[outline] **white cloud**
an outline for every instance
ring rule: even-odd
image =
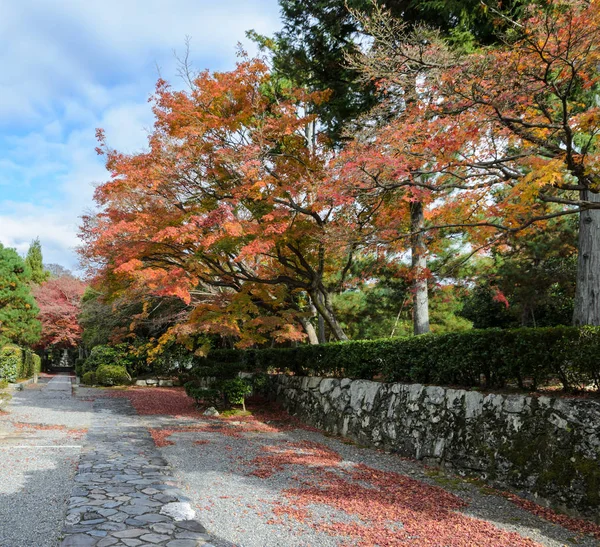
[[[110,146],[129,153],[145,148],[147,131],[152,125],[152,113],[147,98],[153,91],[159,65],[162,77],[177,81],[174,50],[183,51],[186,35],[191,36],[191,57],[194,68],[220,70],[233,67],[237,41],[243,41],[245,31],[251,28],[269,34],[279,27],[277,0],[231,0],[219,3],[212,0],[148,0],[143,3],[136,0],[106,0],[100,4],[76,0],[22,0],[18,2],[0,2],[0,33],[4,39],[0,53],[0,194],[0,242],[25,253],[32,238],[41,237],[46,262],[57,262],[73,268],[77,260],[72,248],[78,245],[77,230],[80,215],[92,206],[93,184],[106,180],[108,175],[95,151],[95,128],[104,127]]]

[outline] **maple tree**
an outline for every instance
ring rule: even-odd
[[[40,347],[45,348],[52,346],[62,349],[76,347],[81,340],[82,330],[78,317],[81,310],[81,299],[84,293],[86,284],[82,281],[68,274],[60,277],[50,279],[35,287],[33,293],[39,309],[39,319],[42,324],[42,335],[39,343]]]
[[[460,66],[448,71],[442,84],[448,100],[444,110],[466,120],[474,120],[479,126],[479,136],[495,136],[477,166],[477,180],[493,182],[495,203],[488,211],[488,225],[506,233],[525,232],[532,223],[572,214],[579,214],[578,266],[574,318],[574,324],[600,324],[600,182],[598,175],[599,155],[600,109],[597,104],[600,54],[600,6],[598,2],[574,2],[552,1],[546,6],[530,8],[523,20],[514,23],[514,38],[507,46],[469,56]]]
[[[189,92],[171,90],[167,83],[159,80],[154,98],[155,128],[149,139],[149,151],[131,156],[109,149],[100,131],[100,152],[106,154],[107,166],[114,177],[97,189],[95,197],[102,211],[83,220],[84,258],[98,274],[98,279],[126,291],[141,287],[157,296],[176,296],[193,308],[186,322],[175,329],[180,336],[198,331],[238,337],[240,345],[266,341],[266,333],[278,340],[301,340],[311,335],[308,306],[314,306],[337,339],[346,339],[331,304],[331,290],[343,282],[344,272],[353,259],[360,230],[361,208],[343,208],[347,196],[339,194],[333,181],[326,176],[331,154],[318,138],[308,139],[304,130],[314,117],[307,113],[307,105],[320,100],[321,95],[287,87],[270,77],[267,66],[261,60],[243,59],[232,72],[198,74]]]
[[[399,95],[398,116],[381,115],[384,122],[370,131],[351,166],[359,181],[370,193],[395,191],[393,205],[422,203],[425,221],[408,228],[412,238],[428,232],[433,238],[459,230],[468,233],[475,252],[508,237],[529,237],[535,224],[566,215],[580,214],[577,293],[574,318],[576,324],[600,324],[600,313],[598,265],[600,257],[597,136],[600,120],[597,102],[598,28],[599,7],[597,2],[556,2],[528,8],[525,18],[513,23],[510,44],[478,50],[468,55],[458,55],[448,48],[441,34],[422,27],[407,32],[405,26],[380,10],[366,22],[374,35],[376,48],[356,61],[366,76],[379,79],[389,95]],[[417,74],[418,84],[406,84],[406,76]],[[386,225],[393,226],[394,215],[387,214]],[[407,92],[417,89],[417,100]]]

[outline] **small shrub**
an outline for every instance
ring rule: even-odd
[[[252,392],[252,387],[248,382],[240,378],[236,378],[232,379],[226,380],[221,383],[221,390],[230,404],[241,404],[244,411],[246,410],[245,405],[245,397]]]
[[[0,379],[4,379],[8,382],[16,382],[22,369],[22,350],[17,346],[9,345],[0,349]]]
[[[89,372],[84,373],[81,380],[83,384],[88,385],[95,385],[97,381],[96,374],[96,373],[92,371],[87,371]]]
[[[222,394],[218,389],[201,387],[190,382],[191,385],[186,384],[186,393],[195,400],[196,404],[201,405],[216,406],[222,402]]]
[[[125,367],[118,365],[100,365],[96,371],[96,379],[99,384],[105,386],[125,385],[131,382],[131,378]]]

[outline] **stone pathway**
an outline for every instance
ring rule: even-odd
[[[71,396],[71,380],[70,376],[66,375],[57,375],[50,380],[44,389],[47,392],[64,392],[64,395]]]
[[[147,429],[140,426],[139,420],[127,399],[99,398],[94,401],[94,420],[85,440],[63,530],[64,536],[61,547],[163,546],[180,547],[212,546],[212,538],[194,517],[195,513],[188,500],[178,488],[167,462],[159,453]]]

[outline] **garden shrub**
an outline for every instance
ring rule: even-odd
[[[24,349],[18,346],[10,344],[3,347],[0,351],[0,379],[3,378],[10,382],[14,382],[18,379],[30,378],[41,371],[41,358],[28,348]]]
[[[124,366],[116,365],[100,365],[96,370],[96,380],[98,384],[105,386],[125,385],[131,382],[131,378]]]
[[[81,380],[83,384],[88,385],[93,385],[97,384],[96,373],[92,371],[87,371],[89,372],[84,373]]]
[[[41,373],[42,362],[41,358],[38,354],[34,353],[32,353],[33,365],[33,374],[37,375]]]
[[[8,345],[0,349],[0,379],[4,379],[8,382],[16,382],[22,370],[22,350],[18,346]]]
[[[241,378],[235,378],[223,381],[220,385],[220,389],[223,393],[229,403],[233,405],[242,405],[244,411],[246,410],[245,405],[245,397],[252,392],[252,387],[247,381]]]
[[[558,379],[566,391],[590,385],[600,389],[600,327],[560,327],[473,330],[438,335],[434,334],[392,339],[344,342],[311,346],[305,345],[292,348],[253,350],[214,350],[206,358],[196,358],[192,373],[199,376],[237,377],[239,372],[286,372],[298,375],[326,376],[370,379],[377,378],[391,382],[412,382],[469,387],[485,386],[491,388],[515,384],[520,387],[533,389]]]
[[[187,395],[194,399],[197,404],[216,406],[222,401],[222,394],[218,389],[212,388],[207,388],[199,385],[193,381],[185,383],[184,387]]]

